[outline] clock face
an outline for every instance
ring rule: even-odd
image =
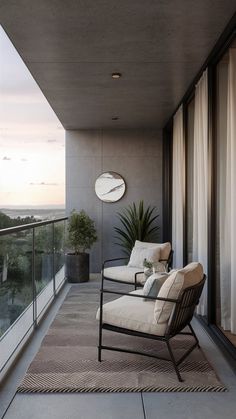
[[[103,172],[97,179],[95,183],[95,191],[98,198],[104,202],[115,202],[121,199],[125,193],[126,187],[124,179],[117,173],[113,172]]]

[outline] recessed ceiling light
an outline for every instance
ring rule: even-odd
[[[112,117],[112,120],[118,120],[119,118],[117,115],[116,117]]]
[[[113,74],[112,72],[112,77],[113,79],[117,79],[121,78],[122,74],[118,72],[114,72]]]

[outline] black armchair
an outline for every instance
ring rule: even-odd
[[[145,299],[152,301],[159,300],[172,303],[173,307],[168,324],[164,332],[159,334],[153,331],[145,332],[136,327],[129,328],[121,326],[121,322],[118,320],[109,322],[109,317],[113,309],[116,310],[117,304],[121,304],[120,308],[122,309],[122,300],[124,297],[135,298],[137,299],[138,308],[136,313],[131,313],[131,316],[127,316],[127,325],[130,325],[130,317],[137,316],[135,321],[138,325],[138,320],[139,312],[144,308],[146,303],[141,292],[142,290],[130,293],[106,289],[104,287],[104,279],[102,279],[102,285],[100,293],[100,308],[97,314],[97,318],[99,321],[99,333],[98,356],[98,361],[101,361],[102,350],[110,350],[137,354],[164,360],[172,363],[179,381],[183,381],[179,370],[179,366],[196,347],[200,348],[198,339],[190,323],[193,317],[195,309],[198,304],[204,285],[206,279],[205,274],[201,281],[195,285],[187,288],[182,292],[178,299],[155,297],[149,297],[145,296]],[[132,350],[106,345],[102,343],[102,330],[108,330],[113,332],[145,338],[166,343],[170,357],[161,357],[153,354]],[[178,335],[191,335],[194,339],[194,343],[184,354],[180,359],[176,360],[169,341],[175,336]],[[105,320],[103,314],[105,305],[103,305],[103,298],[105,294],[119,295],[121,297],[109,303],[109,316],[105,315]],[[124,306],[126,308],[128,303],[126,299]],[[184,330],[187,326],[189,331]],[[153,327],[151,323],[150,327]]]

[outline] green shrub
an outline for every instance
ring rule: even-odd
[[[95,228],[94,221],[86,214],[84,210],[81,210],[79,213],[73,210],[69,218],[68,223],[68,243],[72,248],[75,254],[84,253],[86,249],[90,249],[92,245],[96,242],[97,238],[96,230]]]

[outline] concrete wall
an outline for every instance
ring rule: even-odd
[[[99,239],[91,251],[91,272],[98,272],[101,268],[101,263],[105,259],[122,255],[120,247],[114,244],[114,226],[118,224],[116,212],[133,202],[139,202],[142,198],[146,205],[156,205],[160,214],[159,221],[162,226],[162,135],[161,131],[153,130],[76,130],[66,132],[66,211],[68,216],[72,209],[84,209],[95,221]],[[124,197],[116,203],[104,203],[97,198],[94,187],[96,178],[104,171],[114,171],[123,176],[127,188]],[[162,238],[162,228],[160,228],[160,241]]]

